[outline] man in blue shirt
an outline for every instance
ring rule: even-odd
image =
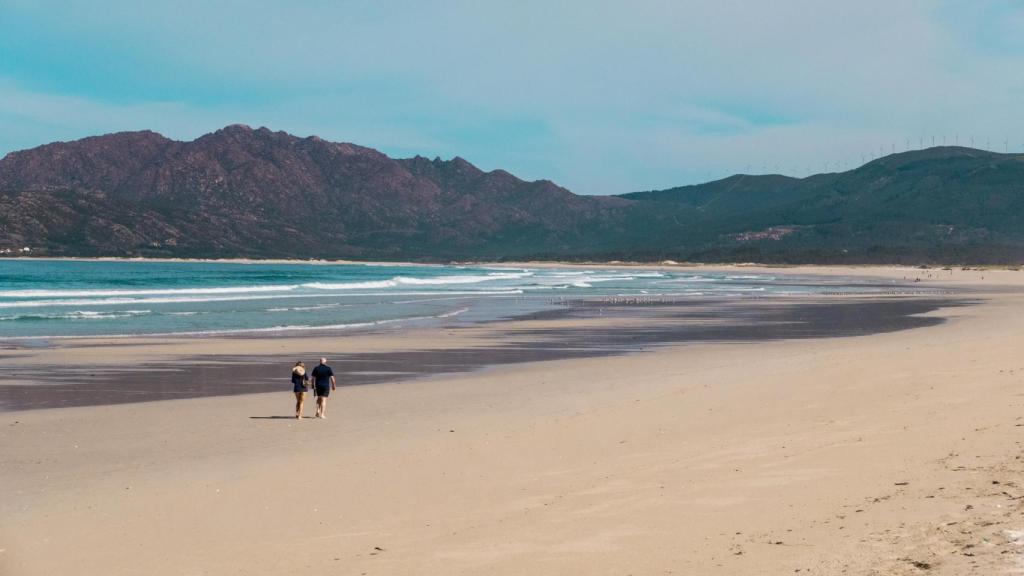
[[[314,390],[316,397],[316,418],[326,419],[325,411],[328,397],[331,391],[336,389],[336,380],[332,369],[327,364],[327,358],[320,358],[320,364],[312,370],[311,376],[314,382]]]

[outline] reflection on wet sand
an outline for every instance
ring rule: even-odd
[[[942,316],[922,315],[943,308],[967,305],[969,301],[950,298],[871,298],[679,300],[642,299],[633,301],[593,299],[569,302],[559,308],[488,324],[454,324],[438,329],[438,346],[411,350],[345,352],[337,337],[328,340],[333,349],[308,350],[308,357],[329,356],[342,385],[349,386],[406,380],[431,375],[472,372],[487,367],[530,362],[636,353],[653,346],[705,342],[742,342],[810,338],[856,336],[931,326],[943,322]],[[245,394],[283,390],[279,371],[295,359],[290,356],[221,355],[214,349],[208,355],[147,362],[114,368],[88,365],[61,367],[59,379],[40,372],[38,366],[18,365],[17,358],[7,358],[6,383],[0,384],[0,410],[17,410],[140,402],[181,398]],[[480,330],[482,335],[470,346],[444,346],[443,329]],[[47,386],[45,393],[35,383]]]

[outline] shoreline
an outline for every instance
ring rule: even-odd
[[[655,271],[690,271],[700,273],[748,273],[803,275],[832,278],[844,276],[915,282],[945,286],[966,287],[977,290],[989,290],[1024,289],[1024,268],[1019,266],[929,265],[840,264],[698,263],[664,261],[652,262],[602,261],[587,262],[569,261],[450,261],[446,263],[432,262],[384,261],[362,261],[343,259],[261,259],[229,258],[225,259],[86,257],[17,257],[7,259],[13,261],[125,262],[152,263],[204,263],[250,265],[315,265],[324,266],[343,265],[377,267],[395,266],[426,267],[462,266],[488,268],[588,269],[607,270],[638,268]]]
[[[286,339],[341,336],[370,333],[393,328],[404,330],[417,330],[453,318],[458,319],[459,314],[448,313],[435,316],[400,318],[352,323],[339,326],[306,326],[300,327],[282,326],[201,331],[166,332],[146,332],[119,334],[47,335],[6,336],[0,337],[0,349],[42,349],[80,342],[114,341],[126,343],[141,340],[166,339],[257,339],[267,337]],[[973,291],[951,287],[917,288],[909,286],[893,286],[891,290],[879,292],[865,292],[838,290],[805,295],[781,294],[747,297],[751,300],[770,300],[789,303],[811,302],[821,299],[837,300],[843,298],[938,298],[970,295]],[[556,307],[539,313],[556,312],[564,307],[600,304],[611,306],[623,305],[642,306],[663,304],[676,305],[703,303],[707,304],[721,302],[718,297],[691,297],[685,296],[636,295],[619,297],[611,296],[582,296],[575,298],[552,298],[547,305]],[[470,324],[491,324],[519,320],[517,315],[481,320],[472,320]],[[538,312],[523,314],[529,318]]]
[[[888,296],[884,295],[771,297],[751,299],[704,299],[640,300],[590,299],[523,316],[475,323],[437,323],[412,327],[403,323],[342,332],[283,333],[280,337],[262,332],[256,334],[100,337],[53,340],[45,346],[17,348],[14,354],[0,352],[0,412],[143,402],[165,399],[249,394],[279,390],[281,377],[268,376],[285,370],[296,358],[331,357],[340,383],[347,386],[414,381],[438,376],[478,372],[492,367],[632,354],[679,345],[825,339],[885,333],[937,325],[950,310],[976,304],[967,293],[956,296]],[[63,365],[61,383],[51,385],[52,394],[38,395],[35,388],[46,383],[37,373],[40,365]]]
[[[751,265],[688,265],[681,276],[703,281],[702,275],[709,274],[720,279],[757,279],[752,274],[768,276],[767,280],[786,290],[787,285],[814,285],[818,295],[832,297],[848,296],[855,297],[864,292],[895,296],[949,296],[959,291],[978,293],[1008,290],[1024,290],[1024,275],[1013,271],[941,270],[879,267],[804,267],[768,268]],[[102,339],[157,338],[239,338],[261,337],[292,338],[301,335],[326,336],[377,329],[388,324],[410,325],[442,323],[445,319],[475,309],[475,304],[436,313],[426,310],[420,315],[363,317],[350,320],[340,318],[333,322],[315,321],[289,322],[286,317],[277,322],[254,322],[217,326],[161,325],[157,319],[152,326],[141,326],[135,329],[127,325],[114,329],[87,331],[76,325],[65,334],[59,332],[60,327],[51,330],[31,329],[15,335],[0,337],[0,348],[17,349],[55,346],[63,342]],[[633,273],[619,264],[602,264],[588,265],[541,262],[511,262],[500,265],[507,270],[531,269],[539,275],[539,270],[587,270],[591,272],[616,270],[625,275]],[[560,297],[556,292],[534,292],[519,296],[510,295],[517,302],[540,308],[550,308],[585,298]],[[227,261],[201,260],[150,260],[146,262],[186,263],[227,262],[242,265],[263,265],[266,261],[241,260]],[[636,268],[654,273],[680,274],[680,267],[674,266],[636,264]],[[834,285],[848,278],[855,287],[829,289]],[[796,293],[771,294],[772,298],[804,297]],[[135,264],[138,260],[92,259],[88,262],[118,261]],[[351,261],[326,262],[321,265],[354,265]],[[470,303],[472,293],[459,293]],[[287,261],[296,267],[309,262]],[[371,266],[393,264],[387,263],[359,263]],[[149,309],[127,311],[149,314]],[[481,267],[493,268],[498,265],[481,263]],[[287,298],[310,297],[314,295],[301,294]],[[152,318],[160,317],[161,311],[157,310]],[[646,299],[647,295],[637,295],[636,299]],[[374,294],[360,294],[354,296],[367,297]],[[90,310],[81,314],[99,314]],[[57,261],[87,261],[58,259]],[[141,300],[138,307],[146,307]],[[478,317],[474,321],[488,321]]]
[[[276,264],[347,265],[427,267],[448,266],[473,266],[558,268],[562,267],[571,268],[588,267],[611,268],[619,267],[628,268],[642,267],[656,269],[752,270],[814,270],[825,271],[843,269],[855,271],[880,270],[907,272],[925,270],[999,271],[1018,272],[1024,270],[1022,265],[931,264],[909,265],[867,263],[855,264],[805,263],[715,262],[692,262],[667,260],[651,261],[587,260],[580,261],[540,260],[517,260],[503,261],[481,260],[449,260],[444,262],[331,259],[312,258],[308,259],[290,258],[201,258],[100,256],[92,257],[68,256],[1,256],[0,262],[9,261],[136,262],[175,263]]]

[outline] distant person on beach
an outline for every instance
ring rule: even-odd
[[[305,397],[308,390],[309,375],[306,372],[303,361],[298,361],[293,368],[291,375],[291,379],[296,400],[295,415],[296,419],[301,419]]]
[[[327,358],[320,358],[320,362],[318,366],[314,368],[311,374],[313,380],[317,406],[316,417],[326,419],[325,411],[328,397],[331,391],[336,389],[336,380],[332,369],[327,364]]]

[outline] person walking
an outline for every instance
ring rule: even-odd
[[[291,379],[293,386],[293,391],[296,398],[295,415],[296,419],[301,419],[305,397],[308,390],[309,375],[306,372],[303,361],[298,361],[293,368],[291,375]]]
[[[320,358],[320,362],[318,366],[314,368],[311,374],[314,384],[314,391],[316,395],[316,401],[317,407],[316,418],[326,419],[326,409],[327,399],[331,391],[336,390],[336,380],[332,368],[328,366],[326,358]]]

